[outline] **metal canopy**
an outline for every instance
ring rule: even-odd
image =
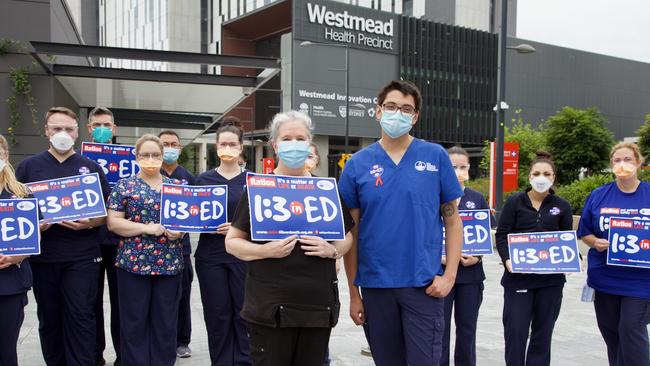
[[[56,77],[80,107],[104,106],[113,110],[130,111],[120,121],[121,125],[135,127],[159,127],[179,129],[200,130],[199,135],[221,115],[229,111],[279,73],[281,62],[277,58],[209,54],[94,46],[32,41],[30,53],[44,68],[47,72]],[[238,75],[214,74],[195,72],[158,71],[96,66],[98,57],[102,58],[165,62],[183,65],[194,65],[191,69],[199,70],[199,65],[215,65],[233,67]],[[193,121],[188,116],[201,115],[205,117]],[[173,113],[168,118],[160,117],[163,113]],[[47,56],[60,56],[61,62]]]

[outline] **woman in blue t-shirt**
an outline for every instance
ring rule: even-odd
[[[556,175],[556,169],[548,154],[540,152],[536,160],[531,163],[529,175],[530,187],[509,197],[502,210],[496,233],[496,246],[505,268],[501,283],[504,288],[503,320],[505,344],[505,358],[507,366],[536,365],[551,365],[551,342],[554,326],[560,311],[565,280],[565,274],[534,274],[512,273],[512,266],[509,253],[507,237],[512,233],[563,231],[572,230],[572,211],[568,202],[557,196],[551,188]]]
[[[121,362],[126,365],[159,366],[174,365],[176,358],[177,329],[179,302],[181,291],[181,273],[183,268],[182,237],[184,233],[167,230],[160,224],[161,188],[163,183],[178,184],[178,181],[162,176],[160,169],[162,164],[163,146],[160,138],[147,133],[136,142],[135,151],[140,170],[138,175],[119,180],[108,199],[108,229],[121,237],[116,258],[121,337]]]
[[[0,365],[7,366],[14,366],[18,364],[16,348],[20,329],[24,319],[24,308],[28,301],[27,293],[32,285],[32,273],[26,256],[6,256],[0,253]],[[16,179],[13,169],[9,162],[9,146],[4,136],[0,135],[0,199],[26,198],[29,193],[27,188]]]
[[[450,359],[450,333],[452,310],[454,311],[454,321],[456,329],[456,335],[454,359],[456,365],[476,365],[476,332],[479,309],[482,302],[485,276],[481,256],[474,256],[462,255],[460,261],[454,286],[450,292],[444,299],[445,331],[443,337],[442,355],[440,365],[445,366],[449,365]],[[469,180],[469,155],[463,148],[455,146],[447,150],[454,170],[463,190],[463,197],[458,200],[458,210],[472,210],[489,209],[489,205],[481,193],[465,186],[465,182]],[[494,226],[494,218],[490,219]]]
[[[215,233],[201,233],[195,256],[195,264],[200,286],[204,318],[207,330],[211,365],[250,365],[251,363],[246,323],[239,314],[242,309],[244,298],[244,288],[246,273],[246,263],[227,253],[225,247],[225,235],[227,234],[238,203],[245,190],[246,182],[246,172],[237,164],[243,148],[243,131],[237,118],[233,117],[225,117],[216,133],[217,154],[220,162],[219,166],[198,176],[195,185],[228,185],[227,222],[219,226]]]
[[[588,285],[595,290],[594,306],[599,329],[607,347],[610,366],[650,366],[648,331],[647,326],[650,322],[650,268],[628,267],[608,265],[607,260],[610,217],[622,217],[650,219],[650,184],[639,180],[637,172],[644,160],[637,145],[632,143],[618,143],[610,152],[610,164],[616,177],[615,181],[604,185],[594,190],[587,199],[581,217],[578,232],[584,243],[591,247],[588,256]]]

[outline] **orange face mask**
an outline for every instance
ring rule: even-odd
[[[614,174],[619,178],[627,178],[635,174],[637,169],[636,166],[630,163],[625,162],[621,162],[614,165],[613,170]]]
[[[141,170],[148,175],[153,175],[159,172],[162,165],[162,161],[158,160],[148,159],[144,160],[142,160],[138,162],[139,165]]]
[[[217,154],[221,161],[227,162],[231,162],[236,161],[241,153],[240,149],[236,149],[228,146],[226,147],[219,147],[217,150]]]

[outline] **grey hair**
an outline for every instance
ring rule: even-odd
[[[273,143],[278,136],[279,129],[284,123],[292,121],[299,121],[303,123],[309,134],[310,140],[312,136],[313,124],[311,118],[306,114],[302,112],[291,110],[292,111],[278,113],[274,116],[269,126],[270,133],[269,136],[269,142]]]

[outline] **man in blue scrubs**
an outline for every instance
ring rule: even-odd
[[[194,275],[193,268],[191,262],[191,247],[189,234],[186,234],[183,239],[183,251],[184,267],[182,275],[182,289],[179,308],[178,321],[177,344],[177,356],[180,358],[187,358],[192,356],[189,345],[191,338],[191,307],[190,305],[191,285]],[[182,147],[179,136],[175,131],[169,130],[160,132],[159,137],[163,144],[163,164],[161,169],[161,173],[166,176],[180,181],[182,185],[195,185],[195,177],[186,169],[178,164],[178,160]]]
[[[376,112],[382,131],[380,140],[355,154],[346,164],[339,182],[340,192],[358,226],[353,231],[356,243],[344,259],[350,290],[350,316],[357,325],[364,325],[374,360],[377,365],[437,365],[440,359],[444,326],[443,298],[449,293],[454,284],[462,247],[462,225],[455,201],[463,194],[447,153],[442,146],[411,137],[408,133],[417,120],[422,103],[421,95],[416,86],[409,82],[396,80],[390,83],[379,92]],[[443,273],[441,262],[443,223],[446,230],[446,268]]]
[[[97,334],[96,341],[96,365],[101,366],[106,364],[103,354],[106,347],[106,342],[104,328],[104,322],[103,299],[105,278],[107,278],[110,298],[110,325],[112,342],[117,357],[113,365],[118,366],[120,362],[120,349],[119,308],[115,262],[119,240],[118,236],[108,231],[106,225],[102,225],[99,229],[100,247],[102,259],[99,272],[97,298],[95,307],[96,311]],[[97,143],[112,144],[117,128],[113,114],[109,109],[102,107],[97,107],[89,112],[87,128],[93,142]],[[105,174],[108,171],[104,167]]]
[[[87,366],[95,363],[96,329],[95,306],[101,255],[99,245],[98,227],[105,224],[105,217],[73,221],[66,221],[53,225],[41,234],[41,254],[30,258],[33,275],[33,288],[36,301],[41,345],[44,358],[47,365]],[[16,169],[16,176],[19,181],[25,183],[85,174],[99,173],[104,199],[110,192],[104,173],[99,165],[75,152],[74,143],[78,136],[78,120],[76,114],[68,108],[54,107],[46,113],[44,131],[51,144],[48,150],[30,157],[21,162]]]

